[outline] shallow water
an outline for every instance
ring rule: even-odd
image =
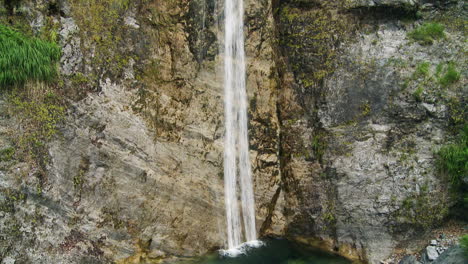
[[[265,245],[259,248],[251,248],[246,255],[241,255],[234,258],[221,256],[218,254],[213,254],[194,261],[184,262],[184,264],[348,264],[352,263],[343,258],[320,251],[311,249],[284,239],[265,240]]]

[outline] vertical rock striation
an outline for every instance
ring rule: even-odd
[[[467,19],[463,1],[327,1],[315,0],[287,1],[245,0],[245,40],[250,156],[256,205],[256,224],[260,236],[288,236],[357,259],[377,263],[413,236],[438,224],[447,214],[452,201],[449,195],[447,180],[436,170],[434,152],[452,136],[451,129],[461,122],[466,122],[466,88],[463,21]],[[37,178],[24,159],[0,160],[0,237],[0,260],[21,263],[130,263],[134,260],[149,263],[174,256],[195,256],[221,247],[225,244],[223,173],[224,136],[222,61],[218,52],[223,5],[213,0],[63,1],[23,0],[12,16],[1,12],[1,19],[32,34],[56,35],[62,49],[60,86],[68,103],[67,118],[60,127],[61,134],[47,145],[49,156],[47,177],[41,190],[37,190]],[[445,37],[425,46],[415,41],[407,34],[428,20],[445,25]],[[18,121],[7,113],[8,97],[0,99],[0,147],[13,145]],[[446,87],[439,82],[448,63],[453,63],[461,74],[460,79]],[[422,64],[429,65],[427,73],[418,72]]]

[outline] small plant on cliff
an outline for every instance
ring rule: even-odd
[[[421,102],[423,98],[422,97],[424,90],[424,88],[420,85],[413,93],[413,97],[417,102]]]
[[[316,159],[321,162],[323,157],[324,156],[327,145],[324,133],[323,132],[319,132],[313,136],[311,144],[312,150],[314,154]]]
[[[417,66],[413,76],[416,77],[428,77],[430,72],[430,66],[431,66],[429,62],[422,62],[417,65]]]
[[[441,39],[445,37],[445,33],[444,32],[445,28],[442,24],[438,23],[424,23],[424,24],[418,27],[409,33],[408,34],[409,37],[415,41],[422,45],[432,45],[435,39],[436,40]]]
[[[0,25],[0,86],[7,86],[22,85],[28,81],[52,81],[58,74],[58,70],[57,63],[60,58],[61,52],[57,44],[31,37],[27,37],[20,33],[4,25]]]
[[[445,64],[442,64],[442,63],[438,65],[436,71],[436,75],[438,78],[439,83],[443,86],[448,86],[460,80],[461,74],[457,69],[455,63],[453,62],[449,62]]]
[[[63,120],[65,113],[65,109],[62,105],[61,98],[56,95],[52,88],[39,84],[28,84],[26,88],[27,92],[21,92],[13,91],[9,96],[9,115],[20,117],[19,123],[21,128],[16,139],[19,153],[22,159],[39,162],[40,163],[48,156],[44,145],[57,133],[57,125]]]
[[[468,217],[464,212],[468,206],[468,185],[465,180],[468,176],[468,124],[465,124],[460,133],[458,140],[454,143],[443,147],[437,154],[437,165],[440,171],[447,175],[448,175],[453,191],[459,196],[458,202],[454,209],[454,213],[457,214],[461,211],[461,217],[464,218]]]
[[[11,147],[6,147],[8,148],[1,149],[0,152],[0,162],[5,161],[10,161],[13,157],[15,153],[15,149]]]
[[[459,140],[455,143],[444,147],[438,152],[438,165],[441,170],[446,173],[450,176],[450,180],[452,185],[457,187],[463,183],[463,177],[468,177],[468,124],[465,124],[461,132]]]

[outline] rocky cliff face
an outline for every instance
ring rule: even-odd
[[[467,68],[464,54],[466,7],[461,1],[260,1],[245,1],[247,71],[249,105],[251,158],[253,167],[258,228],[262,235],[288,236],[355,258],[377,264],[418,231],[431,228],[446,216],[451,202],[446,181],[435,169],[434,150],[451,138],[450,129],[457,120],[466,120],[466,80],[463,70],[461,79],[446,87],[437,81],[450,61],[460,69]],[[33,167],[20,160],[1,161],[1,257],[4,263],[155,263],[172,256],[195,256],[224,245],[224,219],[222,157],[223,148],[222,53],[218,39],[222,34],[222,2],[212,0],[171,1],[167,0],[45,1],[21,1],[8,20],[17,27],[22,24],[37,34],[45,30],[55,33],[62,48],[61,79],[68,110],[59,134],[47,145],[49,160],[45,179],[39,184]],[[425,21],[438,21],[446,25],[445,38],[423,46],[407,35]],[[3,97],[0,106],[2,114],[0,139],[4,146],[14,145],[17,117],[6,114],[9,98]],[[423,63],[430,65],[427,73],[418,72]]]

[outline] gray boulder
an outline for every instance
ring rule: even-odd
[[[439,253],[437,251],[435,246],[427,246],[425,250],[423,252],[422,257],[421,259],[422,263],[431,263],[439,257]]]
[[[436,259],[433,263],[434,264],[464,264],[468,263],[468,257],[460,246],[457,245],[452,247],[448,249]]]

